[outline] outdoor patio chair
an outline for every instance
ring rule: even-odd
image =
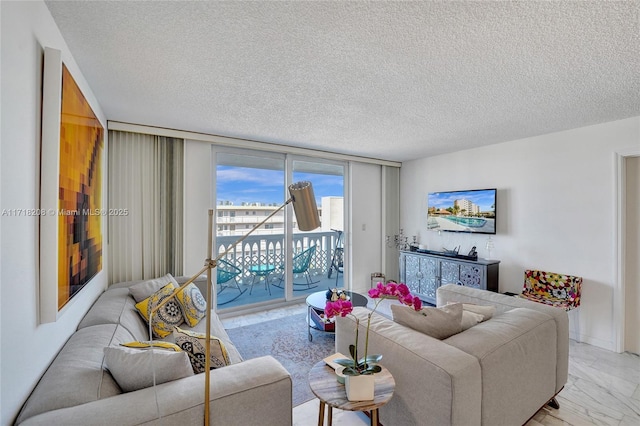
[[[294,290],[305,290],[317,287],[318,286],[311,286],[319,281],[313,281],[309,272],[309,268],[317,247],[314,245],[293,257],[292,262],[292,270],[293,274],[304,274],[307,283],[293,283],[294,285],[306,285],[306,288],[302,289],[296,289],[294,286]],[[285,275],[285,265],[281,264],[279,268],[282,270],[282,274],[278,287],[282,287]]]
[[[232,302],[242,295],[246,290],[241,289],[236,279],[242,272],[242,270],[230,263],[224,260],[219,260],[216,267],[218,292],[217,293],[218,295],[227,288],[233,288],[240,292],[231,299],[223,302],[218,302],[218,305],[223,305]]]

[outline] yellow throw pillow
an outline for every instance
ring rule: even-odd
[[[179,304],[173,296],[170,301],[157,311],[155,312],[151,321],[151,325],[154,335],[163,338],[170,334],[174,327],[181,325],[184,321],[182,311]],[[152,310],[173,293],[176,287],[172,282],[165,286],[149,297],[140,302],[135,305],[136,308],[148,323],[150,314]]]
[[[205,366],[206,354],[205,350],[206,344],[206,334],[193,332],[184,330],[176,326],[173,332],[176,344],[184,351],[188,353],[194,373],[201,373],[205,371]],[[210,336],[210,351],[211,369],[223,367],[230,364],[229,357],[224,343],[218,337]]]
[[[140,349],[146,349],[151,347],[172,350],[176,352],[180,352],[183,350],[179,346],[173,343],[162,341],[134,341],[132,342],[122,343],[119,345],[126,347]]]
[[[206,300],[198,288],[194,283],[192,283],[177,293],[175,297],[180,305],[185,321],[192,327],[198,324],[201,319],[206,315]]]

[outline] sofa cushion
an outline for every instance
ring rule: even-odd
[[[120,387],[125,392],[129,392],[159,384],[193,375],[193,371],[187,354],[183,351],[154,346],[150,348],[135,348],[119,346],[109,346],[104,348],[105,364]]]
[[[175,297],[180,305],[185,321],[189,326],[193,327],[206,315],[207,303],[199,289],[193,282],[177,293]]]
[[[178,327],[175,327],[173,334],[177,346],[182,350],[188,354],[194,373],[200,373],[206,371],[205,365],[206,359],[206,334],[184,330]],[[225,344],[218,337],[210,336],[210,365],[212,369],[223,367],[230,364],[229,358]]]
[[[84,328],[79,330],[71,336],[47,370],[25,404],[17,420],[17,424],[38,414],[57,409],[74,406],[120,394],[121,390],[113,378],[104,367],[104,356],[103,349],[107,346],[133,340],[133,336],[123,327],[113,324],[104,324]]]
[[[132,297],[130,297],[128,288],[110,288],[101,295],[78,325],[78,329],[100,324],[119,324],[126,328],[134,337],[137,340],[148,340],[149,336],[148,330],[148,326],[135,308],[135,303]]]
[[[426,307],[418,311],[408,306],[392,304],[391,307],[394,321],[435,338],[444,339],[461,331],[462,310],[462,304],[452,304],[444,306],[440,308]]]
[[[135,305],[136,308],[148,323],[150,323],[154,334],[160,338],[166,337],[173,331],[173,327],[179,326],[185,321],[179,304],[172,295],[176,287],[173,283],[169,283],[147,298]],[[152,311],[162,302],[169,297],[171,297],[168,303],[165,303],[161,308],[154,312]]]

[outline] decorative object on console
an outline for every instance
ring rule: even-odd
[[[411,247],[417,247],[418,245],[417,240],[417,236],[414,235],[412,238],[412,242],[413,243],[409,244],[408,237],[404,235],[403,229],[400,229],[400,233],[393,236],[393,237],[386,235],[386,243],[387,247],[392,248],[394,247],[399,250],[407,250]]]
[[[335,359],[334,362],[345,367],[343,373],[346,377],[345,383],[348,399],[352,401],[369,400],[364,397],[372,396],[368,399],[373,399],[373,393],[374,377],[369,380],[356,380],[355,383],[351,382],[351,377],[372,375],[382,370],[378,363],[383,355],[368,355],[368,342],[371,317],[383,299],[397,299],[402,303],[417,310],[421,309],[421,300],[417,297],[412,296],[407,286],[401,283],[390,282],[386,284],[380,283],[374,288],[370,289],[368,293],[371,298],[376,299],[374,307],[368,315],[365,341],[364,356],[359,358],[358,348],[359,320],[356,316],[355,344],[349,346],[351,359]],[[338,315],[345,317],[353,311],[353,304],[349,301],[339,299],[335,302],[328,301],[325,307],[325,315],[330,318]]]
[[[485,247],[487,251],[487,258],[490,259],[491,257],[491,252],[494,250],[495,246],[492,237],[488,237]]]
[[[303,181],[289,185],[290,198],[238,240],[229,246],[214,259],[212,254],[213,240],[213,223],[214,209],[208,209],[208,235],[207,256],[204,267],[178,288],[168,297],[163,300],[150,311],[149,332],[152,336],[151,325],[154,315],[179,292],[195,281],[198,277],[207,272],[207,295],[205,344],[205,355],[204,424],[208,426],[210,422],[210,380],[211,358],[210,354],[211,344],[211,325],[208,315],[212,308],[212,272],[217,266],[218,262],[256,230],[289,204],[292,203],[296,217],[298,228],[302,231],[310,231],[320,226],[318,211],[311,182]]]

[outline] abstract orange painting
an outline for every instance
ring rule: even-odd
[[[104,129],[65,65],[63,63],[62,68],[61,110],[60,119],[59,193],[58,226],[58,311],[102,269],[102,211],[102,165]]]

